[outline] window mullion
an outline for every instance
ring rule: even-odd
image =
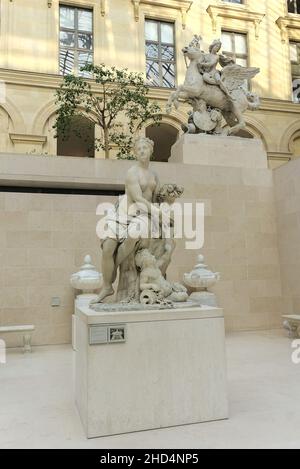
[[[159,68],[159,72],[160,78],[159,76],[160,85],[163,86],[163,81],[162,62],[162,52],[161,33],[161,22],[158,22],[158,44],[159,42],[158,48],[158,52]]]

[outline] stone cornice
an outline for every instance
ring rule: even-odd
[[[269,151],[267,152],[268,156],[268,159],[279,161],[290,161],[292,158],[292,153],[290,152],[287,153],[283,152],[279,152]]]
[[[8,85],[46,88],[55,90],[62,84],[62,78],[60,75],[39,73],[5,69],[0,69],[0,80],[4,81]],[[300,114],[300,104],[293,103],[292,101],[283,100],[272,98],[261,98],[261,105],[260,109],[266,111],[274,111],[294,113]],[[150,98],[164,101],[168,99],[172,90],[164,88],[159,88],[151,87],[149,94]],[[91,87],[97,92],[97,85]]]
[[[47,139],[47,137],[46,136],[36,135],[22,134],[18,134],[10,133],[9,135],[12,142],[16,144],[17,143],[34,143],[41,144],[46,143]]]
[[[149,5],[155,7],[161,7],[175,9],[181,12],[182,18],[182,26],[184,30],[186,26],[186,16],[191,7],[193,3],[193,0],[131,0],[133,4],[134,8],[134,13],[135,19],[138,23],[140,16],[140,5],[144,4]]]
[[[217,32],[218,18],[220,17],[240,20],[253,23],[255,28],[255,37],[258,38],[259,36],[259,27],[261,22],[265,16],[265,14],[253,11],[252,11],[245,5],[231,5],[233,4],[226,5],[223,1],[221,5],[209,5],[206,11],[209,15],[211,19],[213,32]]]
[[[300,15],[291,15],[293,14],[283,17],[279,17],[276,21],[277,26],[280,30],[282,43],[284,43],[288,42],[290,36],[289,33],[289,29],[293,30],[299,30],[300,28]]]

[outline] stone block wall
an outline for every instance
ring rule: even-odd
[[[297,292],[297,267],[289,242],[296,249],[298,238],[298,221],[296,187],[298,173],[294,170],[295,166],[279,168],[275,174],[275,181],[281,194],[289,193],[289,208],[294,202],[294,214],[289,210],[279,223],[277,232],[275,194],[272,171],[267,169],[238,168],[167,163],[153,163],[153,169],[159,173],[162,183],[175,182],[185,187],[184,201],[205,202],[205,243],[202,252],[210,269],[221,272],[221,280],[215,287],[220,306],[224,308],[226,329],[230,331],[266,329],[281,327],[281,314],[286,311],[287,283],[293,282],[295,292],[293,301],[297,302],[300,297]],[[70,275],[82,265],[84,255],[91,254],[95,265],[100,269],[101,255],[100,244],[95,231],[97,219],[96,207],[99,202],[114,201],[116,197],[84,195],[0,192],[0,325],[35,323],[36,329],[33,339],[34,344],[53,344],[70,342],[74,292],[69,283]],[[124,172],[133,163],[70,158],[37,157],[1,155],[2,168],[1,181],[17,178],[19,186],[30,177],[36,184],[51,185],[54,181],[63,180],[64,185],[91,187],[121,187],[124,181]],[[193,269],[199,251],[185,249],[184,240],[179,240],[169,272],[169,279],[180,281],[184,273]],[[12,334],[5,337],[8,345],[21,345],[21,336]],[[61,307],[51,307],[51,298],[61,297]],[[286,203],[286,196],[277,195],[277,204]],[[284,296],[281,290],[281,265],[283,269]]]
[[[283,308],[285,314],[300,314],[300,181],[300,161],[299,158],[279,168],[274,171],[274,177],[276,200],[277,224],[279,252],[280,254],[281,272],[283,299]]]
[[[96,265],[100,268],[100,242],[96,235],[96,207],[99,202],[114,199],[109,197],[96,196],[14,193],[0,193],[0,256],[1,260],[0,277],[0,325],[33,324],[37,327],[33,337],[33,344],[51,344],[68,343],[71,339],[71,317],[74,307],[74,291],[70,284],[70,276],[81,267],[85,255],[89,253]],[[22,338],[20,334],[8,334],[4,337],[8,345],[21,345]],[[52,297],[60,297],[61,307],[51,307]]]

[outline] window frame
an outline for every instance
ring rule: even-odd
[[[72,73],[76,76],[81,76],[85,78],[92,78],[92,76],[87,76],[87,74],[83,74],[80,72],[79,61],[79,53],[91,53],[92,59],[91,63],[94,64],[94,33],[95,27],[94,20],[95,22],[94,10],[93,6],[89,8],[87,7],[67,4],[63,3],[59,3],[59,26],[58,43],[59,51],[58,62],[59,76],[65,76],[69,74],[63,74],[61,70],[61,52],[62,50],[66,51],[70,50],[74,52],[74,64]],[[66,8],[74,10],[74,29],[62,27],[61,24],[61,16],[60,12],[61,8]],[[79,30],[79,19],[78,11],[88,11],[92,13],[92,31]],[[80,34],[88,34],[92,36],[92,49],[85,49],[78,47],[78,38]],[[61,45],[61,37],[60,39],[61,32],[69,32],[74,33],[74,47],[65,46]]]
[[[292,102],[295,104],[300,104],[300,84],[299,87],[299,96],[298,100],[294,99],[296,89],[295,87],[295,91],[293,88],[293,84],[294,80],[300,80],[300,41],[292,40],[292,38],[289,42],[289,52],[290,50],[290,46],[292,45],[296,45],[297,51],[297,61],[292,61],[291,58],[291,53],[290,56],[291,76],[291,84]],[[298,75],[293,73],[293,66],[298,66],[299,68],[299,73]]]
[[[177,87],[177,59],[176,22],[171,19],[152,17],[147,15],[144,19],[144,45],[145,67],[147,84],[150,88],[157,89],[165,89],[175,90]],[[172,87],[164,86],[163,84],[162,63],[170,64],[174,64],[174,86]],[[160,84],[156,85],[148,82],[147,73],[147,64],[148,60],[159,64],[159,78]],[[158,41],[148,40],[146,38],[146,24],[148,21],[157,23],[158,27]],[[168,24],[172,26],[173,30],[173,43],[167,43],[161,41],[161,24]],[[162,45],[165,46],[169,46],[174,48],[174,61],[163,59],[161,57]],[[154,44],[158,46],[158,58],[153,58],[147,56],[146,46],[149,44]]]
[[[242,59],[246,60],[246,66],[249,67],[250,60],[249,47],[248,33],[247,32],[235,31],[227,29],[222,29],[221,32],[221,43],[222,41],[222,34],[225,33],[230,35],[231,37],[231,42],[232,48],[235,52],[224,51],[222,46],[222,51],[224,55],[232,58],[236,61],[236,59]],[[235,35],[240,35],[245,37],[246,50],[247,52],[246,54],[236,53],[235,48],[235,41],[234,39]]]
[[[294,0],[294,9],[297,10],[292,12],[290,11],[289,10],[288,0],[286,0],[286,10],[289,16],[290,15],[300,15],[300,3],[298,8],[296,1],[297,3],[297,0]],[[297,11],[298,9],[299,7],[299,11]]]
[[[233,1],[235,0],[221,0],[225,3],[228,3],[236,5],[245,5],[247,1],[248,0]]]

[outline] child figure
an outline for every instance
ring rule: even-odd
[[[150,253],[148,249],[143,249],[136,254],[135,259],[137,267],[140,269],[140,297],[141,303],[148,303],[152,304],[157,303],[179,302],[186,301],[188,296],[185,287],[177,283],[172,284],[164,278],[160,269],[158,266],[155,256]]]

